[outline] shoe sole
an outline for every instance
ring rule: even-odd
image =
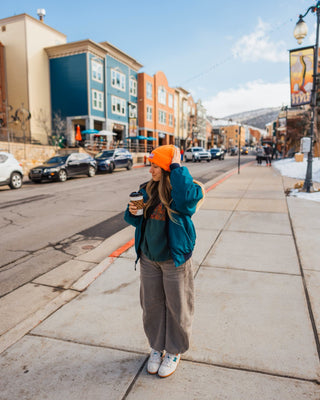
[[[156,375],[157,374],[160,367],[161,363],[164,358],[165,352],[161,358],[161,362],[160,362],[158,370],[155,372],[150,372],[148,369],[147,367],[147,372],[151,375]]]
[[[152,375],[156,375],[158,371],[154,372],[151,372],[147,369],[148,374]]]
[[[159,375],[159,374],[157,375],[161,378],[165,378],[171,376],[176,370],[180,362],[180,358],[179,360],[176,367],[172,372],[167,375]]]

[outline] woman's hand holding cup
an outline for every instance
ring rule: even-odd
[[[144,206],[143,197],[141,193],[137,192],[132,192],[130,195],[129,209],[130,213],[137,216],[142,215],[143,215],[143,210]]]

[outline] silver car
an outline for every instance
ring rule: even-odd
[[[190,161],[197,162],[195,161],[201,162],[199,161],[205,160],[208,162],[212,161],[211,160],[211,153],[203,148],[204,147],[191,147],[185,151],[185,160],[186,162]]]

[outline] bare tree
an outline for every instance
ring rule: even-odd
[[[64,119],[62,119],[60,111],[56,113],[54,113],[53,122],[53,131],[54,131],[56,136],[59,137],[62,135],[64,135],[66,131],[66,120]]]
[[[34,118],[37,123],[38,126],[45,132],[47,140],[47,143],[50,143],[51,127],[50,119],[49,117],[49,113],[41,108],[40,109],[38,113],[35,113],[35,117]]]

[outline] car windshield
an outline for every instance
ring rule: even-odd
[[[193,151],[203,151],[205,150],[201,147],[197,147],[193,149],[195,150]]]
[[[211,149],[211,153],[212,152],[216,153],[220,151],[219,149]]]
[[[102,159],[106,158],[111,157],[114,155],[114,150],[111,150],[107,151],[103,151],[99,153],[95,156],[95,159]]]
[[[68,156],[56,156],[51,158],[44,163],[49,164],[53,164],[64,163],[66,160]]]

